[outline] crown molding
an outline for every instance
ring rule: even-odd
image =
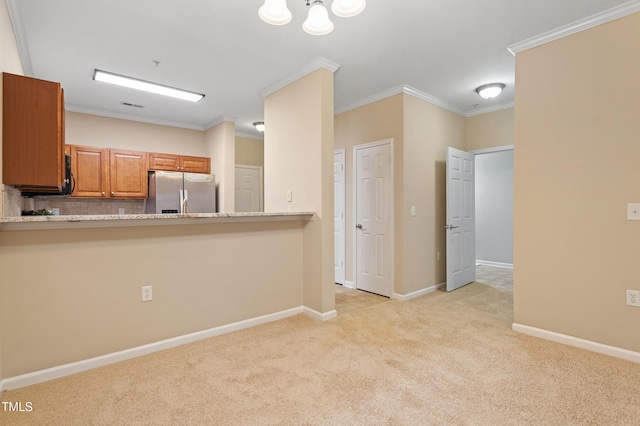
[[[515,103],[513,101],[509,102],[485,107],[476,109],[470,111],[465,114],[466,117],[470,117],[475,116],[506,109],[515,107]]]
[[[404,92],[404,86],[397,86],[390,89],[378,93],[362,99],[346,107],[335,110],[334,114],[336,115],[358,108],[381,100],[400,94]]]
[[[462,116],[466,116],[465,112],[450,104],[442,100],[412,87],[404,85],[404,93],[412,96],[442,108],[454,113]]]
[[[511,45],[506,48],[514,55],[521,52],[559,39],[576,33],[640,11],[640,0],[634,0],[621,5],[564,26],[556,29]]]
[[[120,113],[116,113],[102,110],[89,108],[66,104],[65,109],[66,111],[112,118],[146,123],[187,129],[204,131],[205,127],[197,125],[179,122],[160,120]]]
[[[348,106],[335,111],[336,115],[376,102],[399,94],[407,94],[427,102],[445,109],[462,116],[466,116],[465,112],[446,102],[440,99],[414,88],[406,85],[401,85],[370,96]]]
[[[230,116],[220,115],[213,120],[207,123],[203,126],[203,130],[208,130],[224,122],[228,122],[235,123],[238,119],[235,117]]]
[[[33,70],[27,41],[20,9],[20,0],[6,0],[6,4],[16,40],[24,75],[29,76],[33,76]]]
[[[321,68],[334,72],[340,67],[340,65],[324,58],[320,57],[315,60],[296,73],[283,80],[275,82],[261,91],[260,94],[263,98],[277,91],[302,78]]]

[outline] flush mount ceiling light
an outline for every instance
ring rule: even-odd
[[[314,35],[324,35],[329,33],[333,30],[334,26],[329,17],[327,9],[325,8],[322,0],[305,0],[307,6],[311,6],[307,18],[303,24],[303,30],[308,33]],[[265,0],[264,5],[260,7],[258,14],[262,20],[273,25],[284,25],[290,22],[292,18],[292,14],[287,7],[286,0]],[[355,16],[364,10],[366,4],[366,0],[333,0],[331,8],[332,12],[337,16],[342,17],[350,17]]]
[[[486,99],[490,99],[494,98],[499,95],[504,88],[505,88],[505,84],[501,83],[492,83],[486,84],[481,86],[476,89],[476,91],[482,98]]]
[[[258,130],[260,132],[264,132],[265,127],[264,122],[254,122],[253,124],[257,131]]]
[[[96,81],[104,82],[121,86],[172,97],[198,103],[205,95],[150,82],[134,78],[116,74],[95,69],[93,79]]]

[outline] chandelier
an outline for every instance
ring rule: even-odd
[[[333,30],[334,26],[330,19],[327,11],[322,0],[305,0],[307,6],[311,6],[309,10],[308,16],[302,26],[304,31],[313,35],[324,35],[329,33]],[[273,25],[284,25],[290,22],[292,18],[292,14],[287,7],[286,0],[265,0],[264,5],[260,7],[258,13],[261,19],[266,22]],[[339,17],[351,17],[356,15],[363,11],[366,5],[366,0],[333,0],[331,7],[332,12]]]

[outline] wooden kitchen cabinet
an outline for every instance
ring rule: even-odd
[[[109,149],[110,192],[109,193],[111,198],[147,198],[148,192],[148,157],[146,152],[140,152],[123,150]]]
[[[59,83],[51,82],[7,73],[3,73],[3,98],[2,102],[3,120],[2,133],[3,183],[24,191],[49,192],[55,193],[62,190],[65,185],[64,126],[64,93]]]
[[[149,153],[149,170],[178,171],[196,173],[210,173],[210,158],[203,157],[185,156],[171,154],[153,153]]]
[[[75,189],[71,197],[86,198],[146,198],[148,193],[147,171],[148,167],[147,153],[127,150],[97,148],[71,145],[69,149],[72,159],[72,167],[75,184]]]
[[[108,150],[106,149],[71,145],[68,150],[71,156],[74,191],[70,196],[74,197],[103,198],[107,198],[109,170]]]

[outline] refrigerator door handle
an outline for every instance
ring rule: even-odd
[[[182,189],[179,190],[180,208],[180,213],[182,214],[186,212],[184,212],[185,204],[185,197],[184,190]]]
[[[185,189],[184,192],[184,196],[181,207],[182,213],[188,213],[188,190]]]

